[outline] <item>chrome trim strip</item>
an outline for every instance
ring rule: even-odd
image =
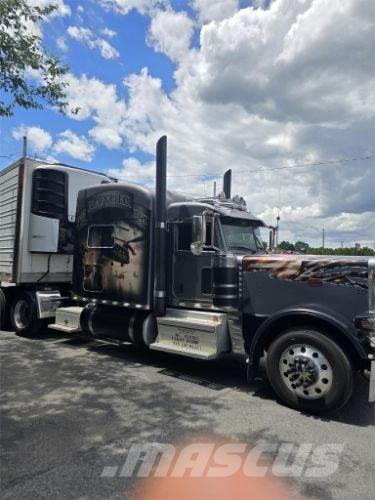
[[[237,282],[236,284],[219,284],[213,283],[213,288],[237,288],[238,286]]]
[[[233,294],[231,295],[215,295],[215,298],[228,299],[238,298],[238,295],[233,295]]]

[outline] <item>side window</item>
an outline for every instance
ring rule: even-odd
[[[89,227],[88,235],[87,248],[114,248],[114,241],[115,229],[113,225],[93,225]]]
[[[181,251],[190,251],[190,247],[192,240],[192,222],[188,221],[186,221],[177,224],[177,249]],[[216,223],[214,225],[214,233],[212,239],[212,226],[213,222],[210,220],[208,220],[206,226],[206,237],[205,246],[210,247],[213,243],[215,247],[220,247],[220,239],[218,227]]]
[[[188,222],[184,222],[177,224],[177,249],[179,250],[186,251],[190,251],[190,247],[192,240],[192,223],[187,221]]]
[[[67,177],[66,173],[58,170],[50,169],[36,169],[33,173],[32,198],[32,213],[42,216],[51,218],[64,219],[67,215]]]
[[[217,248],[221,248],[219,228],[217,222],[213,222],[212,220],[208,220],[206,224],[206,238],[205,245],[208,246],[214,245]],[[212,233],[212,226],[214,223],[214,228],[213,226],[214,231]]]

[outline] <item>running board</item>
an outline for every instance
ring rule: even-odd
[[[228,351],[230,348],[226,314],[194,310],[174,309],[167,309],[165,316],[156,318],[158,327],[158,335],[156,341],[149,346],[150,349],[172,353],[200,359],[215,359],[220,353]]]

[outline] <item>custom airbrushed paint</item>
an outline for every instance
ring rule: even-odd
[[[267,271],[269,277],[281,280],[304,281],[319,280],[323,283],[354,286],[367,289],[368,277],[368,259],[364,257],[335,257],[291,255],[270,255],[258,257],[252,256],[244,257],[243,262],[243,271]]]
[[[127,303],[144,307],[150,305],[150,268],[152,196],[140,186],[115,184],[107,184],[85,190],[80,192],[77,205],[77,239],[73,289],[74,293],[80,296],[101,301],[117,302],[121,305]]]

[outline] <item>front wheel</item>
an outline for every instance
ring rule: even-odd
[[[35,296],[32,292],[24,291],[16,295],[12,304],[11,311],[11,318],[12,329],[17,333],[24,336],[32,336],[37,334],[45,325],[45,321],[38,318],[37,308],[37,304]]]
[[[267,374],[270,382],[276,393],[285,404],[294,408],[312,413],[318,413],[340,408],[349,400],[353,390],[353,371],[349,359],[341,348],[321,331],[309,329],[309,327],[290,330],[276,338],[271,345],[267,354]]]

